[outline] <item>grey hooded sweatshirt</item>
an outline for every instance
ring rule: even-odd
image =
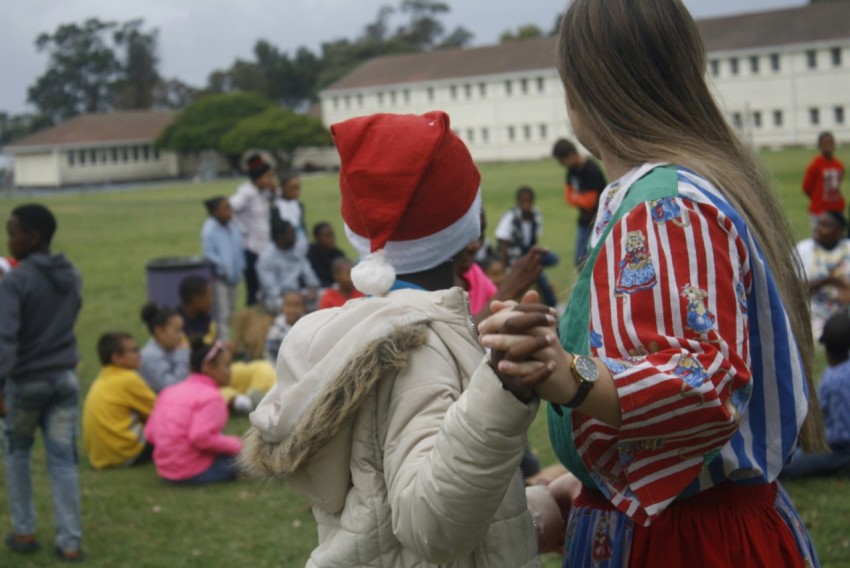
[[[21,262],[19,266],[7,274],[0,285],[0,386],[8,379],[21,380],[48,376],[59,371],[74,369],[79,359],[74,327],[82,302],[80,275],[71,263],[61,254],[34,253]]]

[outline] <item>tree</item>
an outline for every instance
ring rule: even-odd
[[[160,79],[154,87],[152,94],[152,103],[153,108],[162,109],[184,109],[196,99],[199,95],[199,90],[175,78],[170,79]]]
[[[212,94],[204,96],[190,104],[171,125],[169,125],[156,142],[159,147],[185,153],[192,153],[207,150],[219,150],[222,138],[237,124],[244,119],[260,114],[271,106],[271,102],[257,93],[230,93],[228,94]],[[230,155],[228,157],[238,159],[238,156]]]
[[[38,52],[49,52],[48,70],[28,89],[28,101],[55,123],[83,112],[102,112],[110,109],[121,80],[122,66],[108,42],[108,32],[116,27],[115,22],[104,22],[92,17],[80,26],[73,24],[60,25],[52,35],[41,33],[35,41]]]
[[[34,132],[53,125],[51,119],[44,115],[27,113],[11,115],[5,112],[0,112],[0,146],[7,144]]]
[[[273,154],[280,165],[287,169],[291,166],[294,155],[299,148],[333,144],[330,135],[319,120],[280,107],[268,108],[262,113],[242,120],[221,139],[220,150],[228,156],[239,156],[251,149],[259,149],[266,150]]]
[[[159,83],[160,77],[157,68],[159,60],[157,55],[158,29],[146,33],[142,31],[143,20],[135,19],[124,23],[114,34],[114,39],[117,46],[124,50],[124,59],[122,67],[123,77],[119,83],[119,92],[115,104],[116,108],[129,109],[148,109],[152,107],[154,102],[154,91]]]
[[[515,41],[543,37],[543,32],[536,24],[528,24],[517,27],[516,33],[512,30],[507,30],[500,35],[500,43],[506,43],[511,41]]]

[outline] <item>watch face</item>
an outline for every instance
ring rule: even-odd
[[[575,364],[576,369],[584,381],[591,382],[597,381],[599,374],[598,368],[592,358],[585,356],[577,356]]]

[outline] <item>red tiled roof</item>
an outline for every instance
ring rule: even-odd
[[[556,39],[546,37],[476,48],[437,50],[421,53],[379,57],[365,62],[350,73],[326,88],[327,92],[391,85],[554,68],[556,55]],[[708,52],[789,45],[850,38],[850,0],[833,0],[793,8],[699,20],[697,24],[700,30]]]
[[[833,0],[791,8],[699,20],[697,23],[703,37],[708,52],[789,45],[850,38],[850,0]]]
[[[544,37],[484,47],[460,49],[440,49],[428,52],[380,57],[365,62],[349,74],[328,87],[328,91],[342,90],[401,83],[414,83],[432,80],[509,73],[524,70],[551,69],[555,67],[555,38]]]
[[[122,112],[78,115],[56,126],[44,129],[10,143],[3,150],[14,151],[37,147],[50,147],[73,146],[88,144],[99,144],[112,142],[151,141],[157,138],[163,131],[178,115],[172,111],[130,111]]]

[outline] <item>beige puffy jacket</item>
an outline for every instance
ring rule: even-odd
[[[515,568],[539,566],[535,531],[527,510],[520,470],[524,434],[537,412],[537,403],[524,405],[501,387],[476,339],[464,291],[457,288],[436,293],[402,289],[384,297],[350,301],[345,307],[317,312],[299,322],[285,340],[277,362],[278,382],[251,416],[252,428],[241,461],[256,473],[284,479],[310,502],[319,526],[319,543],[306,566],[311,567],[425,567],[430,566]]]

